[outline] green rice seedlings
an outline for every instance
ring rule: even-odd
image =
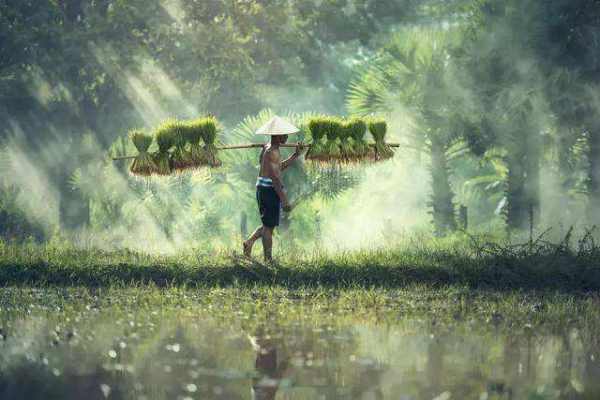
[[[172,126],[173,145],[174,149],[171,155],[171,162],[172,169],[178,172],[181,172],[191,166],[191,162],[189,154],[186,150],[187,138],[186,136],[187,124],[181,121],[175,120]]]
[[[369,157],[372,149],[365,140],[365,136],[367,131],[367,125],[362,119],[356,118],[352,118],[348,123],[351,131],[352,139],[353,150],[354,156],[356,161],[362,161]]]
[[[218,130],[217,125],[218,123],[215,117],[205,117],[201,125],[202,127],[202,138],[205,144],[204,148],[207,160],[208,165],[211,167],[219,167],[223,164],[218,158],[217,153],[218,151],[215,144],[216,141],[217,131]]]
[[[152,143],[153,139],[151,135],[148,135],[139,130],[132,130],[129,134],[129,136],[137,150],[138,154],[131,165],[130,170],[132,174],[142,176],[149,176],[156,171],[156,165],[148,151],[148,150]]]
[[[390,146],[385,143],[385,138],[387,131],[387,124],[385,120],[381,119],[371,119],[368,124],[369,130],[372,136],[375,141],[375,149],[374,160],[385,160],[393,157],[394,153]]]
[[[154,161],[156,165],[156,174],[161,175],[171,175],[171,161],[169,151],[173,147],[175,139],[174,134],[177,125],[177,121],[171,119],[164,122],[157,128],[156,127],[155,136],[156,142],[158,146],[158,150],[154,155]]]
[[[340,139],[342,129],[342,125],[339,119],[334,117],[327,118],[326,129],[326,133],[327,141],[325,144],[325,161],[339,161],[341,157],[339,142],[339,137]]]
[[[203,128],[204,118],[200,118],[190,121],[186,125],[185,134],[187,142],[190,144],[189,155],[190,166],[193,168],[197,168],[209,165],[207,153],[201,143],[203,136]]]
[[[310,119],[308,125],[311,137],[311,145],[305,157],[306,159],[311,161],[318,162],[323,161],[324,156],[325,152],[325,146],[324,139],[326,135],[327,129],[327,120],[323,117],[316,117]]]
[[[353,143],[352,131],[352,127],[350,121],[346,120],[341,123],[340,134],[340,144],[339,148],[340,152],[340,161],[347,163],[355,162],[356,160]]]

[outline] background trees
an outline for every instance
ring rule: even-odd
[[[533,213],[535,224],[540,219],[540,169],[544,156],[550,149],[550,141],[553,137],[556,157],[545,166],[557,165],[562,186],[562,213],[574,211],[565,199],[576,191],[582,158],[587,154],[589,205],[594,210],[593,175],[597,173],[597,155],[593,155],[594,139],[590,140],[586,121],[598,119],[590,90],[597,66],[594,48],[598,32],[600,7],[596,1],[564,2],[507,1],[502,2],[478,1],[471,6],[472,17],[467,27],[464,45],[458,49],[467,72],[467,85],[473,88],[480,115],[473,141],[480,145],[479,151],[499,145],[505,150],[504,157],[508,170],[506,190],[507,207],[506,211],[508,228],[519,229],[527,225],[528,209]]]
[[[449,49],[452,33],[439,31],[417,30],[412,32],[401,32],[394,37],[364,74],[351,84],[348,97],[348,107],[350,112],[363,116],[374,113],[385,113],[389,115],[402,109],[407,112],[414,122],[413,131],[409,133],[409,143],[419,151],[425,149],[430,158],[431,184],[432,189],[431,204],[433,220],[436,229],[440,234],[457,228],[453,200],[454,194],[450,185],[450,174],[448,160],[460,139],[460,133],[455,125],[456,114],[459,110],[457,103],[458,99],[452,87],[451,64]]]
[[[308,110],[319,104],[319,111],[341,113],[343,106],[341,92],[350,76],[350,63],[363,57],[371,38],[402,20],[415,17],[416,2],[409,0],[341,0],[288,2],[279,0],[236,2],[221,0],[206,2],[167,0],[103,0],[88,2],[78,0],[44,1],[8,1],[0,5],[0,139],[11,140],[17,135],[38,169],[48,172],[48,178],[59,193],[59,221],[65,229],[85,225],[89,220],[85,200],[70,188],[69,179],[86,154],[79,154],[81,136],[91,132],[97,144],[96,155],[106,150],[116,138],[134,126],[149,127],[168,116],[190,117],[205,112],[214,113],[229,126],[271,104],[279,110]],[[43,160],[37,155],[50,143],[59,143],[50,160]],[[351,29],[345,22],[352,19]]]
[[[146,184],[129,179],[124,168],[106,163],[108,150],[124,154],[132,150],[121,138],[130,127],[151,127],[166,116],[189,117],[211,112],[224,121],[225,141],[251,140],[249,133],[269,106],[274,112],[356,114],[384,113],[400,130],[404,154],[415,154],[401,162],[424,163],[430,170],[431,200],[427,206],[432,215],[435,231],[441,234],[457,230],[456,206],[468,205],[473,223],[499,225],[501,213],[508,229],[517,231],[538,224],[556,223],[543,216],[559,213],[564,224],[596,222],[600,200],[600,144],[598,82],[600,30],[600,7],[595,0],[556,1],[478,0],[302,0],[293,2],[276,0],[194,2],[190,0],[98,0],[24,1],[2,1],[0,12],[0,139],[5,150],[2,163],[2,219],[26,228],[5,231],[50,235],[56,225],[69,230],[110,225],[105,221],[122,220],[131,229],[144,218],[153,221],[149,230],[172,241],[179,235],[204,235],[210,225],[228,232],[237,229],[238,220],[224,204],[230,201],[236,211],[252,206],[254,153],[231,155],[231,169],[211,175]],[[361,172],[311,171],[300,167],[291,174],[290,183],[310,204],[296,222],[308,230],[319,199],[332,198],[360,182]],[[180,206],[198,217],[189,229],[177,225],[178,216],[172,212]],[[32,205],[48,197],[49,212]],[[33,186],[42,196],[26,196]],[[85,188],[85,180],[103,183]],[[141,215],[134,204],[143,205]]]

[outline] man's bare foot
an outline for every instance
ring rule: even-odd
[[[244,256],[249,257],[247,258],[251,257],[252,249],[252,244],[248,241],[244,241],[243,244],[243,252]]]

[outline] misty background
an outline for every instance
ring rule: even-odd
[[[403,238],[421,234],[443,236],[464,230],[504,235],[548,229],[557,240],[572,226],[582,230],[600,221],[600,3],[596,0],[245,0],[0,0],[0,236],[3,241],[69,242],[106,249],[127,248],[152,252],[174,252],[188,247],[205,251],[239,248],[243,231],[251,231],[259,224],[254,195],[258,150],[223,151],[224,168],[162,178],[138,179],[129,175],[127,161],[112,162],[112,157],[136,154],[126,134],[132,127],[150,130],[166,117],[191,118],[213,113],[222,123],[220,143],[260,142],[252,132],[276,113],[301,126],[310,115],[323,113],[350,116],[383,115],[389,123],[388,141],[401,143],[394,160],[368,167],[316,168],[298,162],[283,178],[296,208],[279,229],[285,249],[351,249],[390,245]]]

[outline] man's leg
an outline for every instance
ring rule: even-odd
[[[256,241],[257,240],[262,236],[263,232],[263,228],[264,227],[260,226],[254,232],[243,244],[244,251],[244,255],[248,257],[252,256],[251,255],[253,246]]]
[[[272,261],[272,237],[274,228],[270,227],[263,226],[262,233],[262,241],[263,245],[264,257],[265,261]]]

